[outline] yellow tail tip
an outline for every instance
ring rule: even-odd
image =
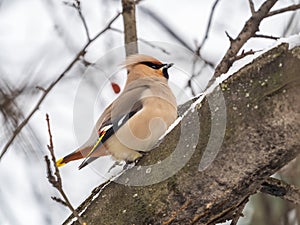
[[[67,163],[63,162],[63,159],[65,158],[62,158],[56,161],[56,165],[57,167],[61,167],[65,165]]]

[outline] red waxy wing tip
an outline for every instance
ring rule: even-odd
[[[111,82],[111,85],[115,93],[118,94],[120,91],[121,90],[119,85],[114,82]]]

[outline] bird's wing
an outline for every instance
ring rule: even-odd
[[[141,97],[143,92],[149,88],[149,85],[141,85],[137,87],[131,88],[130,87],[119,96],[104,112],[98,121],[95,127],[101,127],[97,130],[98,132],[98,139],[86,157],[79,167],[79,170],[85,166],[96,159],[98,157],[92,157],[92,154],[104,144],[106,140],[107,140],[115,133],[132,117],[138,112],[142,109],[143,105]]]

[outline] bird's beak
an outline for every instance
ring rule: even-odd
[[[168,63],[170,64],[166,64],[161,68],[163,69],[167,69],[173,66],[175,64],[173,63]]]
[[[163,75],[166,79],[169,79],[168,68],[172,67],[174,64],[175,63],[171,63],[167,64],[164,64],[162,68],[161,66],[161,70]]]

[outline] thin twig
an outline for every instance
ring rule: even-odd
[[[206,29],[205,34],[201,42],[197,48],[196,51],[197,55],[201,56],[200,55],[200,51],[203,46],[205,43],[209,35],[209,33],[211,26],[212,20],[216,7],[219,2],[219,0],[215,0],[215,1],[211,9],[208,22]]]
[[[203,64],[200,69],[196,72],[196,66],[198,57],[196,54],[193,59],[191,76],[187,82],[186,86],[183,88],[189,88],[191,90],[191,94],[194,96],[198,95],[197,94],[194,89],[192,85],[193,80],[202,73],[203,69],[208,65],[212,67],[213,69],[213,65],[212,65],[208,62],[204,60],[201,58],[203,60]]]
[[[71,7],[76,9],[84,27],[85,32],[88,40],[90,40],[90,35],[86,20],[85,19],[82,13],[81,4],[80,0],[74,0],[74,2],[72,3],[68,2],[64,2],[64,4]]]
[[[42,95],[34,107],[26,118],[20,123],[18,127],[14,130],[12,135],[4,146],[0,155],[0,161],[4,155],[7,151],[9,147],[20,132],[39,108],[41,104],[44,100],[45,98],[53,88],[66,74],[71,68],[73,68],[74,64],[82,58],[85,54],[88,47],[100,36],[108,30],[109,30],[111,26],[121,14],[121,12],[118,12],[109,22],[104,29],[99,32],[99,33],[95,35],[95,37],[89,40],[76,55],[74,58],[60,75],[47,87]]]
[[[229,34],[226,30],[225,33],[230,42],[233,42],[234,40]]]
[[[250,9],[253,16],[254,12],[255,14],[255,9],[254,4],[252,0],[248,0]]]
[[[267,14],[266,17],[268,17],[283,13],[290,11],[294,11],[300,9],[300,4],[295,4],[284,8],[272,11]]]
[[[192,86],[192,82],[194,78],[198,76],[200,73],[200,72],[196,73],[195,71],[197,59],[197,56],[201,58],[203,60],[204,64],[200,70],[201,71],[202,71],[205,66],[208,65],[213,68],[214,68],[214,64],[206,60],[201,57],[201,50],[205,43],[208,38],[211,27],[213,16],[215,12],[216,7],[219,2],[219,0],[215,0],[214,4],[212,6],[209,17],[207,26],[206,27],[205,35],[204,36],[201,42],[196,49],[195,52],[196,57],[194,57],[192,67],[192,75],[189,80],[188,80],[186,85],[185,88],[189,88],[190,89],[193,96],[196,96],[196,93]]]
[[[47,155],[46,154],[45,159],[47,167],[47,176],[48,180],[53,186],[53,187],[57,189],[61,195],[63,199],[56,197],[52,197],[52,199],[69,208],[80,224],[85,224],[80,217],[78,213],[74,208],[70,202],[66,194],[63,189],[62,185],[62,181],[59,170],[56,164],[56,158],[54,153],[54,149],[52,133],[51,132],[49,115],[47,114],[46,113],[46,118],[48,130],[49,140],[49,145],[47,145],[47,147],[49,151],[51,156],[51,160],[55,170],[53,175],[51,168],[51,163]]]
[[[256,34],[252,37],[255,38],[264,38],[273,40],[277,40],[281,38],[279,37],[275,37],[270,35]]]
[[[89,31],[86,20],[85,19],[82,13],[81,4],[79,0],[76,0],[74,4],[74,6],[76,9],[83,24],[85,31],[88,41],[90,41],[91,40]]]
[[[298,9],[300,8],[300,4],[294,5],[284,8],[270,12],[271,9],[275,4],[278,0],[266,0],[260,7],[257,11],[255,11],[246,23],[241,31],[238,36],[234,39],[230,38],[230,46],[225,55],[221,61],[216,68],[213,78],[214,79],[222,74],[227,72],[234,62],[238,57],[236,57],[239,51],[250,38],[255,37],[256,33],[259,29],[260,24],[262,20],[268,17],[281,13]]]
[[[51,196],[51,199],[67,207],[68,207],[68,206],[65,201],[60,198],[53,196]]]
[[[252,49],[248,51],[245,51],[243,50],[240,55],[235,56],[232,60],[231,58],[230,60],[235,61],[237,61],[249,55],[252,55],[256,53],[256,52],[260,52],[258,51],[253,51]]]
[[[39,86],[36,86],[36,89],[40,90],[44,92],[46,91],[43,87]]]
[[[259,26],[261,22],[268,14],[270,10],[278,0],[266,0],[261,6],[249,19],[246,23],[241,31],[237,37],[231,41],[230,46],[225,55],[221,61],[216,68],[213,78],[215,78],[221,75],[222,74],[227,72],[234,62],[232,59],[235,59],[236,56],[245,43],[252,37],[253,37],[258,30],[259,30]]]

